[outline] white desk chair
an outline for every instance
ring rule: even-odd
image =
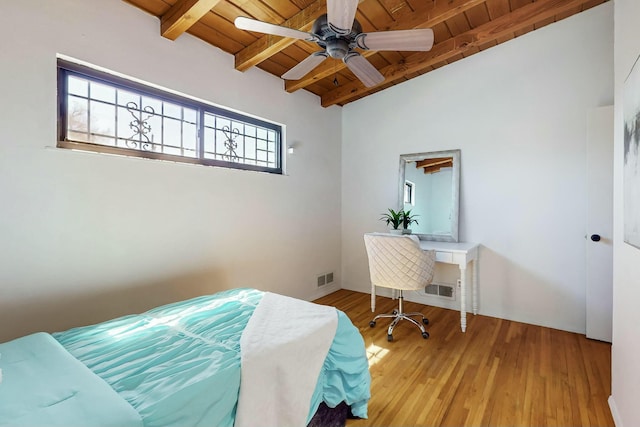
[[[429,321],[419,312],[405,313],[403,305],[403,291],[424,289],[433,280],[435,261],[435,251],[424,251],[420,248],[418,237],[410,235],[395,235],[379,233],[366,233],[364,237],[368,257],[371,283],[371,302],[372,312],[375,311],[375,292],[376,286],[391,288],[399,291],[399,308],[391,314],[376,315],[369,325],[373,328],[379,318],[393,318],[388,330],[388,342],[393,340],[392,331],[400,320],[407,320],[420,328],[424,339],[430,336],[424,327]],[[412,318],[414,315],[422,318],[422,324]]]

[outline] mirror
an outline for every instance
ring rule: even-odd
[[[417,214],[418,225],[414,223],[410,227],[413,233],[423,240],[458,242],[459,192],[460,169],[460,150],[443,151],[400,155],[398,196],[398,206],[406,211],[411,210],[411,214]]]

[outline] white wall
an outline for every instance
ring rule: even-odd
[[[615,422],[617,427],[628,427],[640,425],[640,407],[637,400],[640,395],[640,366],[638,362],[640,347],[638,328],[640,324],[640,312],[637,305],[640,300],[640,250],[624,243],[623,226],[623,127],[622,94],[623,84],[634,62],[640,54],[640,3],[636,0],[615,0],[615,139],[614,162],[614,270],[612,370],[612,396],[610,403]]]
[[[238,286],[256,287],[310,300],[340,286],[340,176],[341,108],[322,109],[317,97],[303,91],[287,95],[280,79],[256,69],[243,74],[233,69],[233,57],[186,34],[174,42],[160,37],[158,19],[119,0],[23,0],[0,5],[0,25],[8,35],[0,40],[0,204],[0,341],[36,330],[54,331],[144,309],[166,302]],[[286,140],[297,143],[296,153],[287,157],[287,176],[77,152],[56,148],[56,54],[63,54],[161,86],[286,125]],[[335,271],[336,285],[317,291],[316,274]]]
[[[442,150],[461,149],[461,167],[460,240],[480,243],[480,314],[585,333],[586,119],[588,109],[613,103],[613,3],[609,2],[595,8],[447,66],[344,107],[342,165],[343,288],[368,292],[369,278],[362,233],[386,229],[378,215],[396,204],[398,158],[400,154]]]

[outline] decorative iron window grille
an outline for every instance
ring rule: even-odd
[[[59,147],[201,164],[277,173],[282,174],[282,126],[209,105],[66,61],[58,60]]]

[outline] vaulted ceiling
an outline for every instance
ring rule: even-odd
[[[449,64],[608,1],[604,0],[360,0],[356,17],[365,32],[425,28],[432,28],[435,36],[434,46],[429,52],[387,52],[365,51],[360,52],[384,75],[385,80],[375,87],[367,88],[352,74],[342,61],[330,58],[300,80],[283,82],[284,91],[291,92],[302,89],[307,90],[319,96],[323,106],[343,105]],[[243,71],[255,66],[279,77],[320,48],[315,43],[239,30],[233,24],[236,17],[243,16],[303,31],[309,32],[315,19],[326,12],[326,0],[124,0],[159,18],[158,35],[174,40],[185,32],[193,35],[233,55],[236,69]]]

